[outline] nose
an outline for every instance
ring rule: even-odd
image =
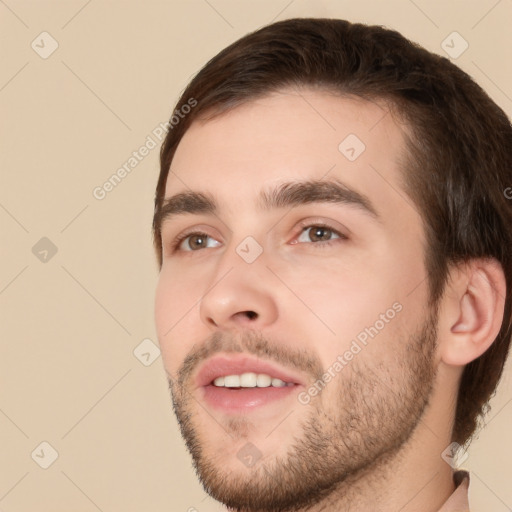
[[[278,316],[278,310],[275,298],[272,293],[272,285],[268,282],[271,276],[269,271],[261,262],[249,264],[243,261],[235,253],[235,257],[223,262],[222,268],[219,267],[200,303],[200,314],[202,322],[212,329],[261,328],[267,327],[275,322]]]

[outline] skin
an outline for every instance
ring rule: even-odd
[[[428,307],[428,284],[424,261],[424,233],[420,215],[403,190],[400,166],[405,149],[404,130],[382,104],[337,96],[325,91],[305,89],[299,91],[285,90],[245,104],[211,120],[194,122],[178,146],[167,180],[166,197],[189,190],[211,194],[219,205],[217,213],[177,214],[162,223],[163,261],[156,293],[156,325],[164,362],[173,390],[174,406],[203,482],[217,488],[213,497],[224,500],[246,486],[263,489],[275,481],[294,487],[280,464],[289,459],[295,441],[314,437],[335,439],[339,448],[325,447],[321,459],[314,451],[303,450],[304,463],[321,471],[337,473],[339,482],[300,510],[374,510],[377,502],[381,511],[437,511],[454,490],[451,467],[439,456],[450,443],[458,384],[464,365],[485,351],[498,332],[505,293],[501,269],[491,262],[477,261],[453,271],[436,319]],[[244,415],[227,414],[206,404],[193,381],[206,356],[238,352],[255,354],[299,375],[310,385],[316,374],[292,363],[300,355],[325,371],[348,349],[356,336],[396,303],[403,308],[309,404],[302,405],[295,394]],[[265,210],[258,203],[259,193],[279,186],[282,182],[336,179],[368,197],[378,214],[378,221],[354,205],[315,202],[298,206]],[[349,133],[364,141],[366,149],[353,163],[337,148]],[[254,238],[264,251],[253,263],[246,263],[235,250],[248,235]],[[243,466],[236,454],[250,441],[262,456],[254,467]],[[190,238],[172,246],[177,236],[200,232],[208,235],[208,247],[190,250]],[[325,224],[341,237],[328,230],[329,243],[312,240],[306,226]],[[186,374],[183,363],[190,354],[200,354]],[[268,350],[258,352],[255,339],[263,339]],[[264,510],[246,505],[236,510]]]

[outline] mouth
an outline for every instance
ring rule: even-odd
[[[200,389],[203,401],[215,408],[230,413],[248,412],[285,398],[297,393],[304,385],[302,379],[276,364],[247,356],[238,354],[234,356],[217,356],[207,361],[200,369],[196,379],[196,386]]]

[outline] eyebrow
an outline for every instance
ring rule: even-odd
[[[290,208],[313,203],[323,203],[344,204],[358,209],[375,220],[380,220],[380,216],[371,201],[367,196],[351,188],[338,180],[332,179],[330,180],[311,180],[296,182],[287,182],[271,190],[263,190],[260,194],[258,203],[260,208],[266,210],[282,208]],[[187,191],[172,196],[163,200],[160,210],[156,214],[155,223],[160,229],[164,221],[177,215],[186,214],[204,214],[217,215],[219,207],[214,197],[202,192]]]

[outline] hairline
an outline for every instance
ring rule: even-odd
[[[315,82],[298,81],[293,83],[284,82],[278,86],[271,86],[263,91],[258,91],[244,98],[238,98],[236,102],[220,101],[202,110],[198,109],[191,111],[189,123],[173,149],[171,158],[167,161],[168,167],[165,177],[165,185],[170,173],[175,154],[183,138],[194,125],[207,123],[228,114],[238,108],[268,97],[298,88],[304,90],[329,93],[341,99],[347,99],[358,102],[376,104],[385,110],[392,118],[402,135],[403,141],[402,149],[397,159],[397,167],[401,180],[402,190],[415,205],[420,206],[411,195],[408,190],[408,173],[409,163],[413,157],[414,145],[410,143],[417,138],[416,128],[405,111],[406,102],[400,98],[388,93],[376,94],[360,94],[344,90],[336,85],[319,81]],[[160,269],[162,265],[162,250],[161,223],[153,231],[155,248]],[[153,224],[164,203],[166,187],[162,187],[161,195],[156,197],[155,209],[153,217]],[[426,221],[420,207],[419,212],[424,232]]]

